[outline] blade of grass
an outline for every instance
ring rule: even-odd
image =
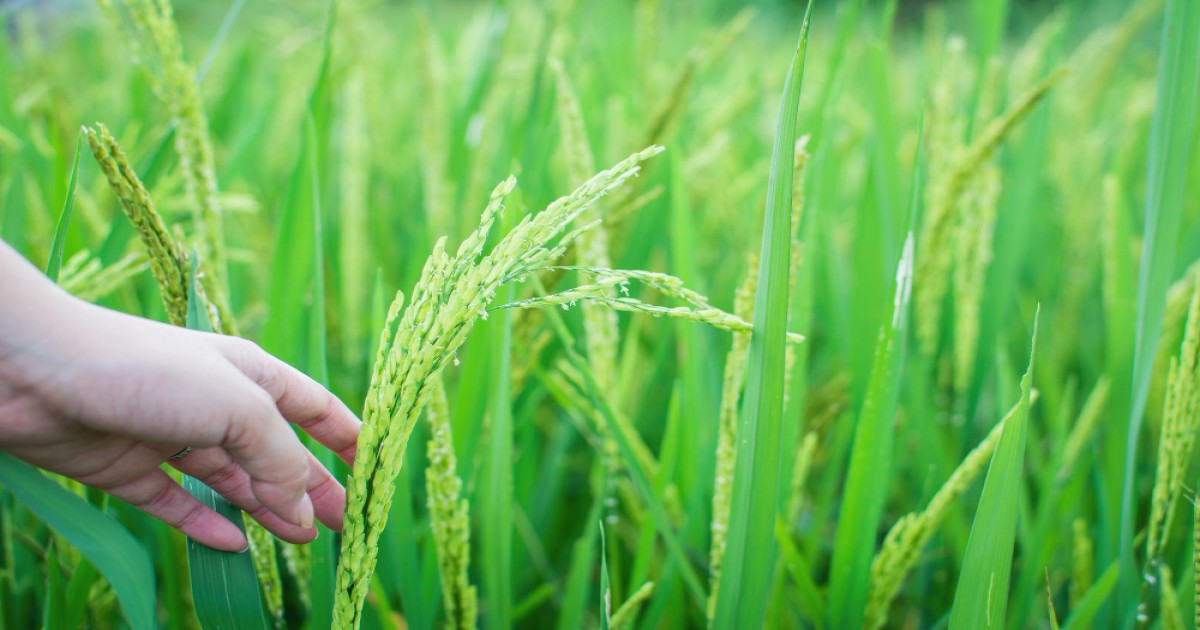
[[[1115,561],[1102,574],[1079,602],[1075,605],[1066,621],[1062,626],[1064,630],[1073,630],[1093,627],[1093,620],[1103,604],[1107,601],[1118,580],[1118,565]]]
[[[780,443],[784,393],[784,340],[788,315],[788,289],[792,182],[798,108],[811,10],[810,2],[784,88],[768,186],[754,314],[754,331],[750,346],[742,416],[739,428],[731,513],[722,581],[726,588],[719,589],[713,621],[713,628],[761,628],[765,614],[767,589],[772,576],[776,550],[774,527],[781,493],[780,462],[784,445]]]
[[[100,572],[113,588],[130,625],[135,630],[150,630],[154,628],[155,593],[155,577],[150,558],[143,546],[122,526],[86,501],[43,475],[30,465],[0,451],[0,484],[52,529],[78,549]]]
[[[82,150],[83,142],[83,133],[81,132],[77,138],[76,148],[69,177],[66,195],[56,228],[49,258],[46,269],[46,274],[52,281],[57,282],[62,263],[66,242],[67,233],[73,214],[80,155]]]
[[[869,386],[855,433],[839,524],[835,537],[833,560],[831,564],[830,627],[850,628],[861,626],[866,603],[871,564],[873,560],[878,527],[887,495],[894,426],[906,346],[907,317],[912,275],[913,244],[911,231],[897,267],[894,304],[890,309],[890,324],[881,329]]]
[[[1137,448],[1158,338],[1161,330],[1167,290],[1173,271],[1184,197],[1189,179],[1189,155],[1195,127],[1198,91],[1200,87],[1200,3],[1184,0],[1168,0],[1162,35],[1156,101],[1151,124],[1148,153],[1143,260],[1140,267],[1135,352],[1132,380],[1132,400],[1124,450],[1124,472],[1120,510],[1118,611],[1123,621],[1131,620],[1137,610],[1138,574],[1133,551],[1135,512],[1135,482]]]
[[[196,84],[202,84],[209,73],[219,51],[227,39],[232,28],[245,3],[245,0],[234,0],[231,4],[218,28],[213,40],[210,44],[202,61],[196,72]]]
[[[597,493],[588,514],[583,535],[577,540],[573,546],[569,571],[565,589],[565,595],[558,619],[558,630],[573,630],[584,626],[583,617],[591,570],[594,562],[593,558],[596,548],[596,535],[598,531],[594,524],[599,523],[603,512],[603,493]],[[599,474],[604,475],[601,467]]]
[[[988,469],[962,565],[949,624],[950,630],[992,627],[1004,627],[1007,607],[1021,488],[1024,481],[1023,467],[1039,316],[1035,314],[1028,369],[1021,381],[1022,396],[1017,411],[1004,428]]]
[[[47,573],[46,590],[43,615],[43,629],[48,630],[71,627],[65,624],[66,598],[65,587],[57,552],[52,544],[48,548],[45,561]]]

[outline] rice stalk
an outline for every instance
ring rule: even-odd
[[[1185,625],[1177,592],[1175,588],[1173,575],[1168,565],[1164,563],[1160,567],[1160,573],[1159,577],[1162,585],[1160,606],[1161,610],[1162,630],[1185,630]]]
[[[554,370],[544,376],[558,384],[560,395],[565,398],[566,406],[586,414],[591,421],[589,425],[580,428],[597,451],[603,452],[604,446],[596,425],[605,421],[600,410],[590,396],[586,377],[568,361],[560,360],[555,363]],[[651,483],[658,485],[659,464],[653,453],[641,438],[627,417],[619,412],[610,410],[614,422],[624,439],[629,443],[636,465],[643,469]],[[678,490],[674,484],[665,486],[663,500],[668,513],[676,523],[682,519],[683,509],[679,502]],[[616,486],[616,492],[628,493],[630,489],[623,486]],[[606,431],[603,435],[610,439],[617,437]],[[629,509],[636,509],[636,505],[625,503]],[[640,520],[635,513],[635,523]]]
[[[221,282],[226,271],[226,256],[213,153],[207,120],[194,71],[184,58],[182,45],[169,0],[116,0],[121,9],[111,0],[96,0],[102,9],[123,33],[132,47],[134,62],[143,66],[147,78],[167,107],[175,129],[174,140],[187,193],[194,211],[196,243],[201,259],[207,262],[209,274],[205,281],[205,289],[223,315],[227,313],[227,290]]]
[[[909,513],[901,517],[890,530],[872,564],[867,605],[863,628],[873,630],[882,627],[887,619],[890,606],[923,549],[958,500],[987,466],[1002,434],[1004,426],[1019,410],[1020,404],[1013,408],[965,458],[936,493],[922,512]]]
[[[116,141],[103,124],[97,124],[96,128],[85,128],[84,132],[94,157],[119,200],[125,213],[142,240],[169,322],[176,326],[186,326],[188,306],[188,278],[192,262],[178,239],[169,233],[149,194]],[[274,537],[255,520],[246,519],[245,531],[269,611],[278,623],[283,619],[282,584],[275,559]],[[236,323],[231,319],[227,319],[207,296],[205,283],[201,280],[196,288],[198,298],[207,310],[212,329],[230,335],[237,335]],[[202,263],[196,277],[203,279],[207,269]]]
[[[516,186],[511,177],[495,188],[478,227],[451,257],[445,250],[445,238],[438,240],[412,293],[411,304],[400,313],[403,297],[394,300],[381,340],[365,405],[356,461],[347,485],[348,496],[335,598],[334,628],[358,628],[378,550],[378,541],[384,527],[405,448],[418,415],[432,396],[433,382],[451,362],[477,320],[487,315],[487,307],[501,285],[540,271],[562,255],[580,231],[562,233],[590,205],[637,173],[639,164],[662,150],[655,146],[635,154],[589,180],[569,196],[564,196],[536,215],[524,217],[486,256],[481,256],[487,236],[507,194]]]
[[[630,297],[622,297],[620,293],[628,293],[628,285],[631,280],[640,280],[638,272],[610,269],[595,282],[548,295],[531,298],[498,306],[492,309],[514,308],[519,309],[543,309],[558,306],[565,310],[579,303],[604,305],[614,310],[645,314],[655,317],[666,317],[692,321],[735,333],[750,334],[753,329],[752,324],[739,316],[727,312],[713,306],[702,296],[688,306],[668,307],[652,304]],[[801,343],[805,338],[798,333],[788,332],[785,338],[788,343]],[[645,285],[670,296],[669,290],[647,281]]]
[[[954,359],[953,377],[955,390],[960,396],[964,395],[971,383],[980,331],[979,327],[987,270],[992,257],[992,245],[1000,187],[1000,169],[988,163],[982,166],[961,197],[960,219],[954,241],[958,245],[954,254],[954,333],[953,337]]]
[[[597,305],[586,305],[583,310],[586,353],[597,389],[609,398],[608,404],[611,409],[620,409],[619,388],[615,387],[617,374],[617,361],[616,354],[619,342],[617,311]],[[596,170],[578,97],[561,63],[551,59],[550,66],[555,74],[557,83],[557,111],[568,175],[571,185],[584,181]],[[576,259],[580,265],[604,268],[612,267],[609,251],[609,237],[599,209],[592,207],[582,211],[576,221],[579,226],[593,224],[576,240]],[[610,503],[615,503],[613,492],[619,477],[620,464],[617,445],[608,432],[602,418],[595,417],[595,429],[600,439],[602,460],[607,469],[605,477],[608,487],[604,489],[605,505],[611,507],[605,517],[611,521],[617,517]],[[622,431],[628,434],[635,434],[631,427],[623,427]]]
[[[1197,359],[1200,352],[1200,287],[1194,287],[1190,299],[1184,337],[1178,356],[1172,358],[1168,369],[1167,388],[1158,448],[1155,481],[1151,496],[1151,509],[1146,538],[1146,559],[1143,572],[1142,591],[1137,617],[1140,624],[1148,624],[1152,617],[1153,591],[1161,586],[1160,575],[1163,553],[1169,540],[1170,527],[1183,487],[1183,479],[1190,461],[1200,417],[1200,391]]]
[[[307,610],[312,610],[312,548],[306,544],[295,544],[278,541],[279,551],[289,575],[293,576],[296,580],[297,592],[301,605]]]
[[[932,100],[933,113],[929,120],[929,182],[927,186],[925,215],[920,240],[923,254],[917,258],[915,277],[915,307],[918,313],[917,336],[926,355],[932,356],[938,343],[944,299],[947,293],[956,249],[950,244],[962,220],[963,197],[1001,142],[1017,124],[1027,116],[1055,83],[1066,74],[1061,68],[1044,79],[1019,98],[1002,114],[990,122],[968,146],[958,148],[956,138],[961,137],[961,121],[952,114],[952,87],[943,80],[935,91]],[[959,57],[951,54],[951,61]]]
[[[1091,440],[1104,415],[1108,401],[1111,381],[1107,376],[1101,376],[1086,400],[1080,412],[1077,420],[1070,430],[1062,450],[1062,462],[1057,477],[1058,484],[1065,483],[1073,473],[1080,457]]]
[[[1194,590],[1193,595],[1194,619],[1195,627],[1200,628],[1200,502],[1193,500],[1193,562]]]
[[[609,620],[609,630],[619,630],[630,626],[635,619],[639,611],[646,601],[654,594],[655,582],[646,582],[633,593],[612,614]]]
[[[469,581],[470,540],[469,503],[462,493],[462,481],[458,474],[447,398],[444,385],[439,379],[434,385],[434,390],[426,415],[430,425],[430,440],[427,446],[429,463],[426,473],[427,499],[442,591],[443,606],[446,614],[445,627],[464,629],[475,628],[477,613],[477,591]]]
[[[736,461],[736,437],[739,414],[739,402],[745,377],[750,335],[734,335],[731,348],[726,356],[719,416],[712,510],[709,574],[710,591],[708,602],[708,613],[710,620],[715,609],[732,501],[733,477]],[[750,256],[745,275],[735,294],[734,313],[743,319],[752,319],[757,281],[758,255],[754,253]]]
[[[1200,261],[1189,266],[1180,279],[1168,288],[1163,320],[1163,330],[1157,345],[1149,400],[1160,408],[1166,397],[1168,368],[1172,358],[1176,356],[1176,352],[1183,340],[1186,327],[1186,320],[1192,295],[1200,279]]]
[[[159,288],[164,309],[171,324],[184,327],[187,316],[187,278],[190,267],[189,258],[175,236],[169,233],[149,194],[116,141],[102,123],[94,128],[85,128],[84,132],[93,155],[121,204],[123,211],[136,230],[145,248],[150,267]],[[214,312],[209,314],[216,324],[219,320]]]
[[[658,103],[654,106],[638,145],[643,146],[663,144],[668,140],[682,115],[691,95],[693,83],[698,72],[718,59],[732,43],[749,25],[756,13],[752,8],[743,8],[722,28],[708,34],[687,52],[670,79],[666,83],[668,87]],[[658,0],[640,2],[637,6],[639,24],[652,25],[658,14]],[[640,191],[638,187],[632,186],[616,198],[612,207],[617,209],[636,206]],[[625,219],[633,213],[629,211],[614,212],[609,221],[613,232],[618,232],[622,229]]]
[[[1111,85],[1111,81],[1119,64],[1128,58],[1130,45],[1139,34],[1150,22],[1161,14],[1165,0],[1140,0],[1131,4],[1121,17],[1110,24],[1097,29],[1074,50],[1068,65],[1078,69],[1078,74],[1072,80],[1066,91],[1077,96],[1072,99],[1072,106],[1082,113],[1081,119],[1085,119],[1096,107]]]

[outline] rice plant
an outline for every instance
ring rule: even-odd
[[[358,412],[363,424],[352,464],[311,441],[305,442],[348,491],[344,522],[307,545],[283,543],[195,479],[180,481],[246,531],[249,554],[212,551],[105,493],[0,453],[0,627],[9,628],[797,628],[1183,628],[1200,618],[1200,520],[1194,518],[1200,341],[1200,156],[1200,4],[1186,0],[822,3],[747,0],[447,3],[98,0],[94,3],[4,3],[0,17],[0,238],[77,299],[175,325],[245,337],[311,376]],[[10,415],[0,379],[0,428]]]

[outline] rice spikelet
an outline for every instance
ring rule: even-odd
[[[1181,608],[1174,582],[1174,577],[1168,565],[1164,564],[1160,567],[1160,578],[1162,586],[1161,593],[1161,611],[1162,630],[1185,630],[1185,625]]]
[[[1170,527],[1183,487],[1183,479],[1190,461],[1200,414],[1200,391],[1197,361],[1200,350],[1200,286],[1192,289],[1183,341],[1178,356],[1172,358],[1168,371],[1167,386],[1158,448],[1155,481],[1151,496],[1151,508],[1146,537],[1146,559],[1143,572],[1142,595],[1138,610],[1139,624],[1146,624],[1154,617],[1152,607],[1159,602],[1153,591],[1161,586],[1159,575],[1165,549],[1169,541]]]
[[[98,0],[101,7],[115,25],[124,32],[133,49],[133,60],[145,69],[147,78],[168,109],[172,122],[176,129],[174,138],[186,189],[195,213],[196,246],[210,271],[204,285],[211,298],[223,314],[227,311],[225,289],[220,280],[224,277],[226,257],[215,167],[207,120],[194,71],[184,59],[182,45],[169,0],[116,0],[121,9],[114,4],[114,0]]]
[[[633,155],[589,180],[573,193],[554,202],[542,212],[524,218],[484,257],[482,249],[505,197],[516,185],[511,177],[495,188],[477,229],[467,237],[453,257],[445,251],[445,237],[436,243],[412,294],[410,305],[401,313],[402,295],[394,301],[381,340],[365,404],[356,462],[347,484],[347,506],[337,578],[333,624],[335,628],[358,628],[377,556],[379,538],[386,523],[396,479],[415,420],[433,395],[432,383],[451,361],[501,285],[527,278],[560,257],[579,232],[562,233],[587,207],[637,173],[639,164],[662,150],[654,146]]]
[[[426,415],[430,425],[431,436],[427,446],[429,463],[426,473],[426,480],[430,521],[437,557],[447,628],[467,629],[476,627],[477,607],[477,595],[475,587],[469,582],[470,542],[469,503],[462,495],[462,482],[458,474],[447,398],[444,385],[439,378],[434,384],[434,390]]]

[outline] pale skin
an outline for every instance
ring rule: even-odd
[[[345,505],[345,490],[300,442],[290,422],[348,462],[353,460],[360,422],[339,399],[311,379],[246,340],[187,330],[109,310],[77,299],[64,292],[0,240],[0,449],[28,462],[111,494],[176,528],[198,542],[223,551],[245,551],[248,542],[236,526],[196,500],[161,468],[164,463],[205,482],[283,540],[303,544],[317,537],[314,519],[340,531]],[[175,462],[168,459],[189,445],[194,450]]]

